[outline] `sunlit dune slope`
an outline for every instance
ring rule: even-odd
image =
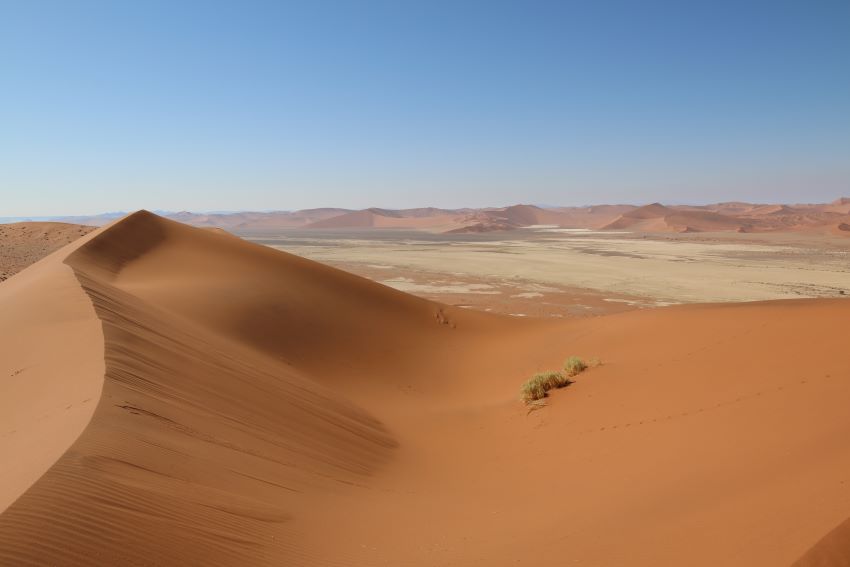
[[[96,410],[40,431],[39,412],[19,411],[14,435],[29,434],[26,443],[0,445],[4,463],[39,448],[38,463],[17,472],[19,497],[0,516],[0,565],[454,565],[743,566],[834,565],[821,557],[843,557],[844,531],[817,542],[850,515],[847,438],[850,433],[850,355],[845,343],[850,301],[820,300],[685,306],[566,321],[523,320],[448,308],[303,259],[247,243],[229,235],[194,229],[143,212],[129,216],[46,259],[0,286],[0,303],[23,291],[13,283],[26,275],[31,308],[43,301],[40,319],[0,316],[32,345],[41,333],[53,333],[34,363],[45,364],[39,389],[3,382],[8,407],[67,389],[52,406],[64,407],[87,384],[95,388]],[[546,407],[531,412],[517,401],[518,387],[532,372],[554,368],[570,354],[603,361],[548,398]],[[74,300],[82,326],[100,320],[103,334],[79,343],[84,334],[48,326],[65,302],[49,303],[50,290],[62,288]],[[72,355],[106,364],[76,362]]]
[[[4,510],[59,458],[86,426],[97,404],[103,380],[104,366],[103,336],[100,322],[87,295],[80,286],[72,269],[62,261],[89,237],[84,237],[0,284],[0,511]]]

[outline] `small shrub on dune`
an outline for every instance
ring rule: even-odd
[[[545,390],[541,382],[532,378],[532,379],[524,383],[521,388],[521,399],[527,403],[536,400],[542,399],[546,395]]]
[[[565,361],[564,365],[564,369],[568,376],[574,376],[584,371],[588,367],[586,363],[580,358],[575,356],[571,356]]]
[[[521,386],[521,398],[524,402],[529,403],[543,398],[547,395],[546,392],[551,389],[564,387],[572,382],[563,372],[557,371],[549,371],[536,374]]]

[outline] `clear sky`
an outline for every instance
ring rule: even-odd
[[[729,200],[816,202],[850,194],[850,4],[847,0],[749,1],[446,1],[430,0],[259,2],[0,0],[0,216],[70,214],[136,209],[199,210],[292,209],[321,206],[382,207],[503,205],[519,202],[563,205],[624,202],[696,203]]]

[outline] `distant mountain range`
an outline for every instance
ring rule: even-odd
[[[609,230],[626,230],[634,232],[730,232],[810,231],[850,235],[850,198],[841,198],[827,204],[757,204],[738,202],[727,202],[700,206],[651,204],[642,206],[628,205],[600,205],[580,207],[545,207],[521,204],[501,208],[459,209],[426,208],[398,209],[371,208],[360,210],[337,208],[321,208],[292,211],[197,213],[156,211],[162,216],[195,226],[220,228],[232,231],[256,231],[294,228],[335,230],[385,228],[420,230],[447,233],[472,233],[513,230],[525,227],[543,225],[562,228]],[[44,220],[100,226],[126,214],[121,211],[91,216],[20,218],[0,218],[0,223],[18,220]]]

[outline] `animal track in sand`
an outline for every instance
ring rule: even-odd
[[[809,383],[809,379],[805,378],[791,384],[780,385],[773,388],[757,391],[749,394],[741,395],[729,401],[721,402],[709,407],[701,407],[688,411],[684,411],[680,413],[672,413],[662,417],[648,418],[635,422],[629,422],[603,426],[596,428],[589,428],[579,431],[579,435],[602,432],[611,429],[627,428],[633,426],[646,425],[660,421],[666,421],[678,418],[683,418],[737,404],[748,400],[757,398],[765,394],[781,392],[788,388],[805,385]],[[823,378],[830,378],[831,374],[825,374]]]

